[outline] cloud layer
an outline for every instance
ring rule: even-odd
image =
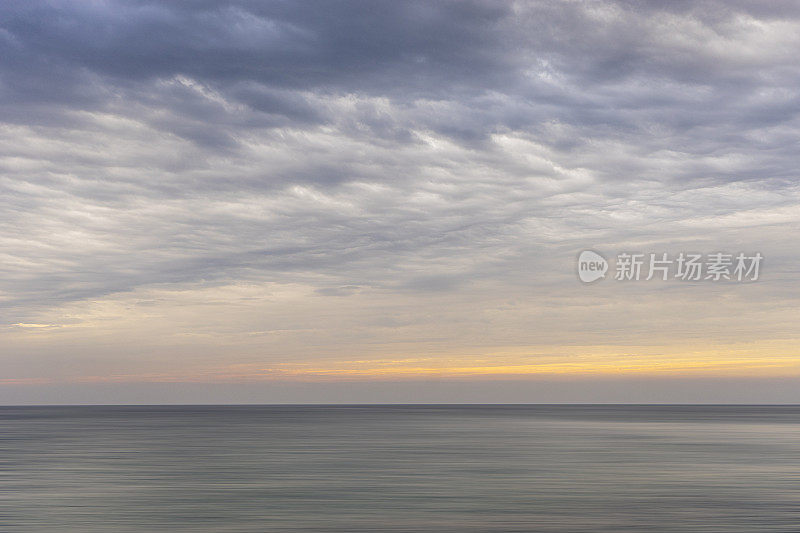
[[[469,318],[458,319],[462,329],[440,325],[447,343],[474,329],[475,309],[495,308],[522,295],[538,308],[520,316],[545,316],[548,304],[569,321],[616,298],[650,302],[644,316],[657,315],[659,302],[732,301],[742,309],[791,309],[797,301],[797,231],[800,227],[797,144],[800,133],[800,8],[795,3],[663,2],[50,2],[10,1],[0,8],[0,335],[19,335],[20,325],[52,321],[56,327],[92,321],[75,308],[159,290],[199,290],[246,285],[302,286],[298,298],[369,298],[388,318],[435,323],[448,298],[458,298]],[[762,251],[771,272],[757,289],[676,286],[589,290],[576,285],[572,261],[582,248],[616,251]],[[509,318],[496,324],[493,335],[521,345],[533,343],[524,320]],[[759,336],[790,335],[779,313]],[[368,327],[349,349],[386,334]],[[408,297],[424,311],[417,318],[407,316]],[[726,312],[711,309],[703,318],[722,323]],[[638,336],[655,328],[632,318]],[[607,323],[609,336],[622,326]]]

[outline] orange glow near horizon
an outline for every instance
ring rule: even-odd
[[[708,347],[693,350],[650,346],[583,346],[505,349],[478,354],[451,356],[364,358],[341,360],[308,361],[301,363],[240,363],[182,371],[175,370],[145,373],[117,373],[50,380],[63,382],[88,383],[155,382],[222,382],[287,381],[344,381],[349,380],[372,381],[427,379],[520,379],[540,377],[645,377],[668,376],[695,377],[773,377],[800,376],[800,351],[796,342],[775,341],[766,343]],[[32,380],[23,378],[0,380],[5,385],[30,384]]]

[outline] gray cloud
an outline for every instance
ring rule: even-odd
[[[1,299],[5,323],[17,323],[43,308],[154,284],[211,283],[240,279],[311,283],[321,294],[346,295],[356,286],[393,291],[457,291],[486,280],[547,292],[574,281],[563,262],[582,247],[714,245],[774,250],[773,268],[785,271],[797,257],[785,248],[798,224],[797,164],[800,9],[792,3],[655,2],[651,3],[207,2],[5,2],[0,31],[0,147]]]

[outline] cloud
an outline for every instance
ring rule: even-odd
[[[780,288],[764,287],[762,299],[791,298],[794,232],[800,227],[796,150],[798,132],[800,11],[795,4],[690,3],[304,2],[33,2],[4,2],[0,32],[0,323],[35,324],[49,310],[146,288],[248,282],[304,283],[319,295],[472,293],[487,285],[511,297],[527,290],[539,298],[574,297],[572,260],[579,249],[722,247],[766,252]]]

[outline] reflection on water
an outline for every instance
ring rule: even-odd
[[[0,407],[0,531],[149,532],[172,531],[223,532],[380,532],[679,531],[683,532],[800,531],[800,407],[709,406],[504,406],[334,407],[215,406],[204,407]]]

